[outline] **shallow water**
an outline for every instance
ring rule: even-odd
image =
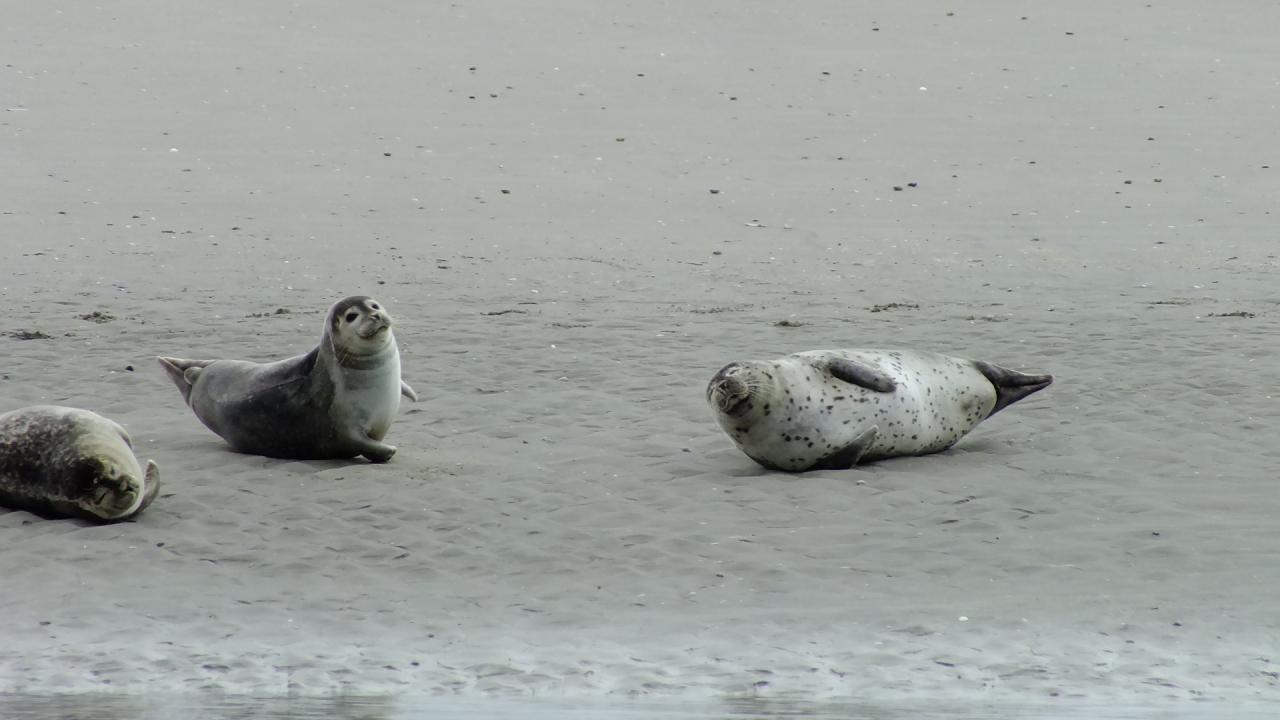
[[[885,705],[757,699],[685,703],[667,700],[604,701],[570,701],[348,696],[321,698],[230,696],[212,695],[148,696],[85,694],[54,696],[15,695],[0,695],[0,718],[7,720],[208,720],[234,718],[252,719],[331,720],[550,720],[769,720],[798,717],[807,720],[1164,720],[1217,720],[1274,717],[1278,707],[1260,704],[1248,706],[1192,702],[1154,707],[1105,706],[1076,704],[1014,705],[944,702]]]

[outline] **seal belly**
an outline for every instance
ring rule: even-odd
[[[969,360],[925,352],[904,350],[832,351],[877,367],[894,378],[897,387],[876,414],[881,432],[875,444],[866,454],[867,459],[934,453],[951,447],[989,415],[995,404],[995,390]]]
[[[400,397],[400,371],[398,355],[392,354],[381,366],[368,370],[348,370],[346,374],[346,387],[342,397],[343,409],[352,424],[363,429],[368,436],[375,440],[383,440],[398,412]]]
[[[769,398],[769,413],[749,423],[736,422],[721,415],[722,425],[741,450],[762,465],[792,472],[806,470],[823,458],[837,454],[876,425],[876,414],[887,401],[884,395],[844,383],[837,384],[805,358],[793,356],[774,361],[775,390]],[[875,452],[881,443],[875,442],[867,452]]]

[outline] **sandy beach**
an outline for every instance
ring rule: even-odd
[[[1194,2],[977,3],[590,3],[127,2],[6,3],[0,83],[0,300],[0,411],[46,402],[90,408],[127,426],[140,457],[160,464],[162,496],[134,522],[103,526],[0,510],[0,693],[403,693],[471,696],[1002,700],[1269,702],[1280,697],[1280,494],[1276,490],[1280,333],[1277,6],[1253,1],[1222,9]],[[1055,374],[1056,385],[997,415],[944,454],[792,476],[758,468],[723,436],[704,401],[705,382],[726,362],[828,347],[911,347]],[[312,348],[329,304],[352,293],[376,296],[394,314],[405,378],[418,391],[387,436],[400,450],[390,463],[283,461],[234,453],[197,421],[153,359],[159,355],[277,360]]]

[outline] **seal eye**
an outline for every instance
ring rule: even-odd
[[[371,303],[370,306],[373,310],[378,310],[380,309],[378,304],[376,303]]]
[[[349,312],[345,317],[346,322],[350,323],[355,321],[358,317],[358,313],[354,312]]]

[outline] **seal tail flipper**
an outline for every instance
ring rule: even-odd
[[[400,383],[400,391],[403,396],[414,402],[418,402],[418,397],[416,393],[405,381],[401,380]]]
[[[844,447],[821,459],[811,469],[850,469],[858,463],[874,443],[878,434],[878,426],[873,425]]]
[[[989,416],[1014,403],[1049,386],[1053,381],[1053,376],[1046,374],[1031,375],[1014,371],[983,361],[973,361],[975,366],[994,386],[997,396],[996,403]]]
[[[163,369],[180,391],[185,401],[189,402],[189,396],[193,385],[201,370],[212,361],[192,360],[162,356],[157,358]]]

